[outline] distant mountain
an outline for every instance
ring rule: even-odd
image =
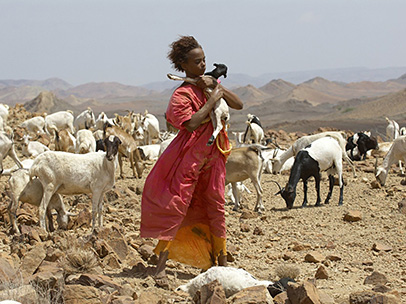
[[[80,98],[97,98],[114,97],[137,96],[145,96],[149,95],[154,92],[142,87],[124,85],[116,82],[108,82],[96,83],[94,82],[81,85],[62,91],[63,90],[58,91],[58,95],[63,96],[74,95]]]
[[[247,86],[234,89],[233,92],[239,96],[244,102],[245,106],[250,106],[259,104],[263,101],[270,98],[271,96],[262,90],[258,89],[251,85],[247,85]]]
[[[406,116],[406,89],[397,92],[388,94],[384,96],[378,98],[370,99],[357,106],[357,105],[347,103],[345,107],[337,107],[339,113],[335,113],[334,116],[341,119],[364,119],[379,118],[384,119],[385,116],[391,117],[393,119],[400,119],[404,120]]]
[[[276,79],[278,80],[273,80],[263,86],[262,85],[259,89],[264,92],[265,92],[271,96],[272,97],[279,96],[288,92],[292,90],[297,86],[289,82],[285,81],[281,79]]]
[[[61,99],[56,97],[54,93],[46,91],[40,93],[37,97],[30,101],[24,103],[24,107],[27,111],[41,113],[45,112],[49,114],[59,111],[66,110],[71,110],[77,112],[76,114],[80,113],[75,107],[65,101]]]
[[[5,103],[10,105],[14,105],[17,103],[23,103],[30,100],[34,98],[44,90],[42,87],[30,86],[22,86],[18,87],[14,86],[7,86],[0,89],[0,102]]]
[[[74,87],[73,86],[67,82],[61,79],[57,78],[48,78],[50,79],[42,80],[0,80],[0,89],[6,87],[40,87],[46,90],[50,91],[59,89],[64,90]]]

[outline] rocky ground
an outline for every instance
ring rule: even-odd
[[[226,205],[226,216],[228,232],[229,266],[245,269],[259,279],[278,280],[280,275],[290,271],[295,274],[297,282],[313,278],[318,289],[324,291],[336,303],[349,303],[350,294],[360,291],[371,290],[375,286],[364,282],[375,272],[385,275],[380,282],[393,294],[397,294],[400,303],[406,303],[406,265],[405,210],[398,206],[406,197],[406,189],[402,182],[403,178],[394,166],[384,188],[374,188],[373,159],[356,163],[358,177],[354,178],[346,164],[344,176],[346,184],[344,191],[344,205],[338,206],[338,187],[335,187],[331,203],[320,207],[314,207],[315,197],[314,182],[309,182],[309,207],[300,208],[303,197],[302,182],[298,186],[298,193],[294,208],[287,211],[283,198],[274,194],[279,190],[273,180],[283,185],[288,181],[288,174],[274,175],[266,174],[262,175],[263,199],[266,210],[261,216],[253,211],[256,200],[254,188],[249,181],[244,182],[252,193],[243,193],[243,210],[233,211],[233,205]],[[192,303],[192,299],[184,293],[175,291],[176,287],[199,274],[201,270],[172,261],[168,263],[169,289],[158,288],[153,278],[138,277],[134,266],[140,263],[144,265],[155,262],[150,249],[156,244],[156,240],[140,239],[139,232],[141,195],[145,179],[150,168],[144,174],[142,179],[131,178],[129,162],[125,162],[125,179],[118,179],[113,190],[107,193],[105,205],[105,227],[92,236],[90,226],[91,199],[85,195],[64,197],[65,202],[78,216],[73,218],[67,231],[58,231],[48,234],[38,228],[38,209],[32,206],[22,205],[18,213],[18,221],[22,231],[20,236],[11,235],[6,207],[10,201],[5,192],[8,177],[0,177],[1,198],[0,205],[0,275],[1,283],[0,300],[10,297],[20,297],[27,294],[25,303],[46,303],[45,299],[54,298],[49,303],[57,303],[55,299],[64,297],[66,303],[74,303],[71,296],[83,291],[89,298],[100,299],[107,303]],[[298,134],[288,134],[281,132],[278,143],[288,145]],[[327,179],[324,175],[321,188],[323,200],[327,193]],[[44,297],[38,302],[33,301],[39,289]],[[8,158],[4,163],[6,168],[14,163]],[[14,288],[26,286],[26,292]],[[34,290],[27,285],[29,281],[33,282]],[[324,269],[324,275],[320,275],[320,268]]]

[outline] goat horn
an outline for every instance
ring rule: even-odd
[[[278,144],[276,138],[275,139],[272,143],[278,148],[281,149],[281,148]]]
[[[376,155],[375,159],[374,174],[376,177],[377,171],[378,161],[378,157]]]
[[[272,158],[273,160],[277,155],[277,151],[278,153],[277,149],[274,149],[273,155]]]
[[[277,184],[280,190],[281,192],[282,190],[282,188],[278,182],[274,180],[271,180],[271,182],[273,182]]]

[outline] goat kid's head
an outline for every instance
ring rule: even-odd
[[[217,79],[222,76],[225,78],[227,78],[227,71],[228,69],[226,65],[224,64],[220,64],[214,63],[215,69],[210,72],[205,73],[205,75],[209,75]]]
[[[120,139],[116,136],[110,136],[106,138],[105,138],[103,142],[105,147],[106,154],[107,160],[112,161],[117,154],[118,152],[119,145],[122,143]]]
[[[285,201],[287,209],[292,209],[295,200],[296,194],[296,193],[295,189],[287,184],[286,185],[286,186],[282,188],[277,181],[272,181],[275,182],[277,184],[280,190],[280,191],[275,194],[276,195],[280,194]]]

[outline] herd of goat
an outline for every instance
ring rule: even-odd
[[[109,118],[102,111],[96,120],[90,107],[75,117],[71,111],[62,111],[47,115],[36,116],[26,120],[12,129],[8,125],[9,106],[0,103],[0,172],[4,175],[10,176],[8,194],[11,200],[8,209],[12,232],[19,233],[16,217],[19,202],[28,203],[39,207],[39,225],[50,232],[54,230],[52,211],[56,211],[58,228],[66,229],[71,214],[63,202],[62,195],[91,194],[92,208],[92,230],[103,224],[103,195],[114,186],[116,167],[120,167],[120,177],[124,179],[123,168],[123,158],[128,158],[134,177],[141,178],[145,168],[159,157],[177,134],[173,131],[160,131],[158,119],[147,111],[143,114],[130,112],[124,116],[116,114],[114,118]],[[321,204],[320,191],[321,172],[326,171],[328,175],[329,190],[324,203],[329,203],[337,175],[340,190],[339,204],[343,204],[343,189],[342,166],[343,160],[351,166],[354,177],[357,175],[353,161],[366,159],[366,155],[384,158],[382,165],[376,168],[375,177],[380,184],[384,185],[391,165],[398,163],[403,173],[401,161],[406,162],[406,143],[405,128],[400,129],[396,122],[388,119],[387,136],[388,142],[379,143],[369,132],[359,132],[347,138],[345,132],[333,131],[300,137],[287,149],[283,149],[273,140],[265,139],[264,132],[259,118],[249,113],[245,132],[233,132],[235,143],[226,163],[226,185],[230,184],[227,194],[234,203],[234,210],[240,209],[240,191],[250,191],[242,182],[250,178],[257,195],[257,201],[254,210],[261,213],[265,210],[262,200],[261,176],[263,172],[276,174],[290,170],[290,176],[284,188],[275,181],[279,187],[279,192],[289,209],[294,205],[298,181],[303,180],[304,194],[303,206],[307,205],[307,182],[310,177],[314,177],[317,194],[316,206]],[[9,155],[17,165],[13,168],[3,169],[3,159]],[[20,161],[14,149],[16,142],[21,144],[21,152],[26,159]],[[50,139],[47,144],[40,140],[44,136]]]

